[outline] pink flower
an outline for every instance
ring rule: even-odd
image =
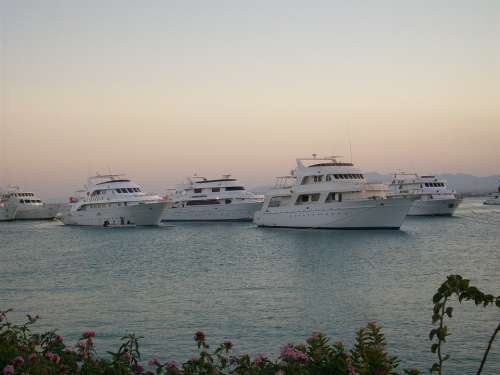
[[[51,352],[47,352],[45,355],[48,359],[55,363],[59,363],[60,359],[59,355],[55,354]]]
[[[156,367],[161,365],[160,361],[158,359],[154,358],[155,359],[151,359],[148,363],[149,366],[153,367],[157,366]]]
[[[3,375],[14,375],[14,367],[11,365],[7,365],[9,366],[5,366],[3,370]]]
[[[94,338],[96,336],[95,332],[91,330],[88,330],[83,333],[83,337],[88,339],[89,338]]]
[[[85,349],[86,345],[86,342],[82,340],[81,340],[77,342],[76,347],[80,349]]]
[[[257,365],[259,365],[268,359],[267,358],[266,356],[262,354],[258,354],[255,358],[254,363]]]
[[[55,338],[55,341],[61,343],[63,342],[64,338],[63,336],[59,335],[58,334]]]
[[[132,367],[135,374],[144,372],[144,367],[139,364],[134,364]]]
[[[20,365],[24,364],[24,358],[21,356],[17,356],[14,360],[14,364],[16,365]]]
[[[308,358],[304,353],[296,349],[291,345],[290,344],[286,346],[281,350],[281,358],[285,360],[294,360],[300,362],[307,362]]]
[[[166,366],[169,369],[179,369],[179,364],[177,362],[173,361],[169,362],[168,362]]]
[[[194,337],[195,341],[203,341],[205,340],[205,336],[204,332],[200,331],[198,331],[196,332]]]
[[[123,359],[127,360],[125,361],[130,361],[131,357],[129,353],[130,352],[124,352],[122,355]]]
[[[37,356],[37,353],[31,353],[28,358],[28,362],[31,364],[34,364],[32,363],[36,360]]]
[[[74,353],[72,349],[69,348],[65,348],[64,347],[63,352],[67,354],[70,354]]]

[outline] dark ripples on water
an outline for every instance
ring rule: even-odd
[[[28,222],[0,223],[0,308],[14,307],[17,312],[11,316],[20,318],[26,313],[33,312],[42,315],[41,328],[58,328],[71,343],[88,327],[97,330],[99,352],[116,347],[121,335],[132,331],[144,337],[142,347],[146,359],[157,355],[163,360],[188,358],[193,351],[192,334],[202,328],[213,343],[228,338],[237,343],[237,349],[252,353],[263,352],[275,355],[283,343],[303,341],[313,330],[323,331],[333,339],[353,343],[355,330],[370,321],[378,321],[384,328],[391,351],[402,357],[404,367],[417,367],[426,371],[433,359],[429,352],[428,332],[431,328],[431,298],[437,286],[451,273],[461,274],[486,291],[499,293],[500,287],[500,208],[481,206],[481,200],[466,199],[454,218],[408,218],[400,231],[351,231],[260,229],[251,224],[179,224],[174,227],[114,229],[68,227],[52,222]],[[448,374],[472,373],[477,367],[489,335],[499,320],[499,309],[485,309],[459,305],[450,327],[452,334],[446,349],[453,357],[447,364]],[[496,341],[485,373],[494,374],[500,367],[500,344]]]

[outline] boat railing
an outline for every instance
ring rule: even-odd
[[[296,176],[279,176],[281,177],[276,177],[274,188],[289,188],[295,185],[297,180],[296,181]]]

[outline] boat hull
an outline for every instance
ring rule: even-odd
[[[264,227],[316,228],[335,229],[399,229],[403,222],[413,202],[411,198],[395,198],[391,199],[371,199],[356,201],[303,205],[296,205],[289,207],[270,208],[259,211],[255,214],[254,222],[259,226]]]
[[[500,205],[500,195],[491,195],[482,203],[485,205]]]
[[[195,206],[172,208],[167,209],[165,213],[162,221],[172,222],[173,221],[252,221],[255,213],[262,207],[262,202],[253,202],[251,203],[236,203],[224,205]]]
[[[415,201],[412,206],[408,214],[410,216],[452,216],[461,201],[462,200],[455,198],[449,199],[432,199],[424,200],[420,199]]]
[[[55,218],[59,211],[59,204],[47,204],[43,206],[26,206],[18,205],[15,215],[15,220],[49,220]]]
[[[90,208],[80,211],[69,210],[62,213],[62,220],[65,225],[100,226],[106,226],[115,227],[122,226],[127,227],[134,226],[159,226],[161,218],[167,206],[167,202],[155,202],[153,203],[145,203],[133,205],[117,207],[99,208]]]
[[[15,214],[15,210],[8,208],[4,207],[0,207],[0,221],[10,221],[14,220]]]

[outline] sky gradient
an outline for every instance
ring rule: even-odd
[[[500,1],[483,1],[232,1],[0,1],[0,185],[19,184],[48,198],[67,196],[82,185],[89,173],[126,172],[148,190],[160,192],[195,173],[212,178],[228,172],[250,185],[270,184],[274,176],[285,174],[294,166],[294,158],[312,153],[345,155],[349,160],[349,145],[351,141],[354,162],[365,171],[390,172],[397,169],[422,173],[459,172],[481,175],[500,174]]]

